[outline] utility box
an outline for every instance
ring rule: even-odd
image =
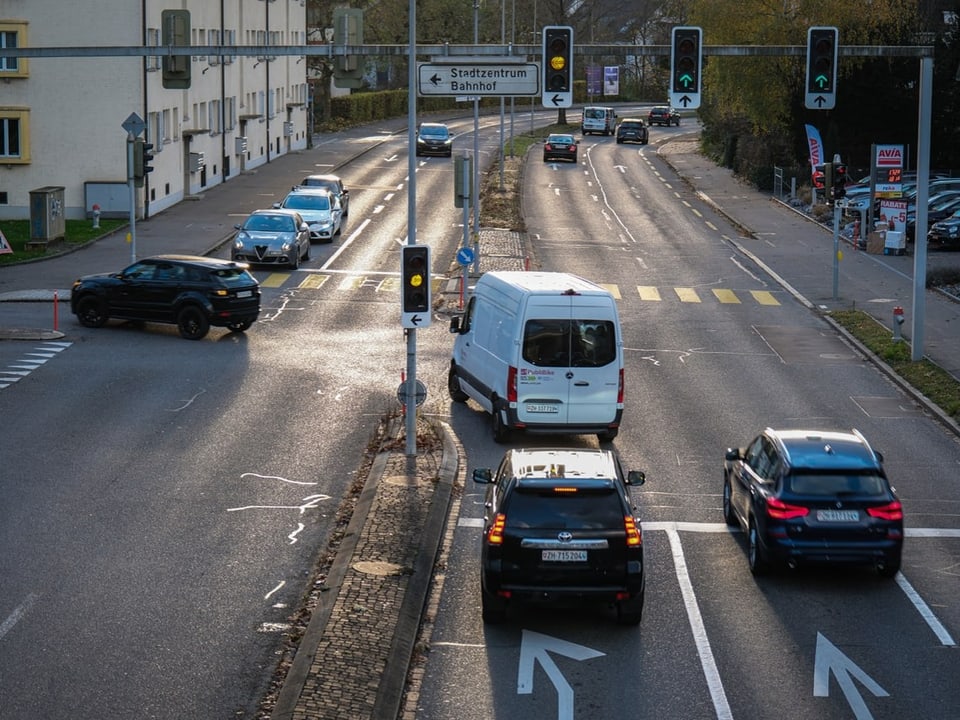
[[[239,136],[235,138],[235,151],[238,155],[246,153],[248,148],[247,136]]]
[[[65,238],[64,186],[47,186],[30,191],[30,244],[44,244]]]
[[[205,166],[204,152],[191,152],[189,155],[189,171],[192,173],[200,172]]]

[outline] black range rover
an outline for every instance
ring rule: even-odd
[[[101,327],[111,318],[176,324],[182,337],[195,340],[205,337],[211,326],[226,327],[235,332],[246,331],[257,318],[260,310],[260,286],[243,263],[190,255],[161,255],[140,260],[116,273],[84,276],[74,282],[71,293],[71,310],[85,327]]]
[[[508,606],[515,601],[543,601],[564,600],[601,601],[616,608],[618,623],[634,625],[641,621],[645,586],[641,527],[627,487],[641,485],[646,478],[640,470],[624,473],[616,455],[610,450],[520,449],[507,451],[495,475],[488,467],[473,470],[473,481],[487,485],[482,551],[481,590],[483,622],[492,623],[504,620]]]

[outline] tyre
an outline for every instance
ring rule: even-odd
[[[603,432],[597,433],[597,437],[600,442],[610,442],[614,440],[618,435],[618,429],[613,429]]]
[[[898,553],[895,557],[888,558],[883,562],[877,564],[876,568],[879,575],[884,578],[892,578],[899,572],[901,565],[901,557]]]
[[[187,305],[180,310],[177,316],[177,326],[180,334],[183,338],[191,340],[199,340],[206,336],[209,330],[209,322],[204,311],[199,306],[193,305]]]
[[[80,299],[77,305],[77,314],[78,320],[83,326],[93,328],[101,327],[106,323],[109,318],[106,303],[103,299],[92,295],[86,295]]]
[[[641,594],[627,600],[618,602],[616,607],[617,613],[617,623],[621,625],[636,625],[640,623],[642,619],[643,601],[643,595]]]
[[[623,140],[622,139],[618,137],[616,140],[617,145],[618,144],[622,144],[623,142]]]
[[[298,270],[300,266],[301,254],[298,247],[294,251],[293,256],[289,263],[289,267],[293,270]]]
[[[503,423],[501,412],[495,402],[492,417],[492,428],[494,441],[499,444],[504,444],[510,441],[510,428]]]
[[[233,321],[227,324],[228,329],[233,332],[243,332],[250,328],[253,324],[253,320],[243,320],[241,321]]]
[[[467,401],[468,395],[462,390],[454,367],[452,365],[448,374],[448,391],[451,398],[456,402],[463,403]]]
[[[311,244],[312,243],[308,242],[306,250],[303,259],[309,261],[311,256]]]
[[[759,576],[765,574],[769,569],[769,563],[764,549],[761,544],[755,522],[751,519],[748,531],[748,562],[751,573],[755,576]]]
[[[506,602],[503,600],[492,595],[481,589],[482,617],[484,624],[498,624],[504,622],[506,618]]]
[[[728,477],[725,476],[723,486],[722,505],[723,517],[728,526],[733,526],[738,524],[738,522],[732,508],[732,488]]]

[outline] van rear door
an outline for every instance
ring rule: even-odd
[[[525,424],[588,425],[602,425],[614,421],[617,414],[620,384],[620,360],[618,330],[612,299],[600,296],[566,295],[553,298],[537,297],[535,306],[530,308],[525,322],[517,378],[517,419]]]

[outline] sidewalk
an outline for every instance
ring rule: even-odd
[[[412,711],[400,708],[419,626],[431,613],[424,607],[431,576],[444,536],[447,517],[465,473],[458,441],[443,424],[418,432],[418,456],[406,458],[401,427],[391,426],[372,466],[327,576],[315,579],[316,602],[282,688],[278,689],[272,717],[277,720],[413,718]],[[740,236],[728,240],[764,267],[799,301],[814,310],[855,307],[869,312],[889,327],[894,305],[903,306],[907,319],[903,336],[911,338],[912,256],[876,256],[844,248],[838,298],[832,298],[832,237],[829,231],[745,185],[697,154],[696,138],[682,136],[659,147],[659,153],[702,198],[739,228]],[[319,148],[280,158],[252,173],[209,190],[200,201],[186,201],[138,225],[137,256],[167,252],[206,253],[232,236],[233,214],[249,212],[258,201],[258,187],[283,187],[320,159]],[[0,268],[0,339],[31,329],[4,328],[4,303],[51,300],[54,289],[68,301],[70,284],[77,275],[122,268],[130,254],[121,232],[71,254],[40,263]],[[925,294],[925,353],[931,360],[960,378],[960,304],[939,292]],[[486,269],[525,269],[528,253],[524,238],[517,233],[487,229],[479,235]],[[324,146],[327,171],[332,171],[347,158]],[[452,279],[444,290],[450,304],[457,304],[458,280]],[[355,132],[352,148],[374,133],[368,129]],[[960,264],[960,255],[939,254],[938,261]],[[406,705],[416,707],[415,686]],[[49,328],[35,328],[36,333],[50,333]]]

